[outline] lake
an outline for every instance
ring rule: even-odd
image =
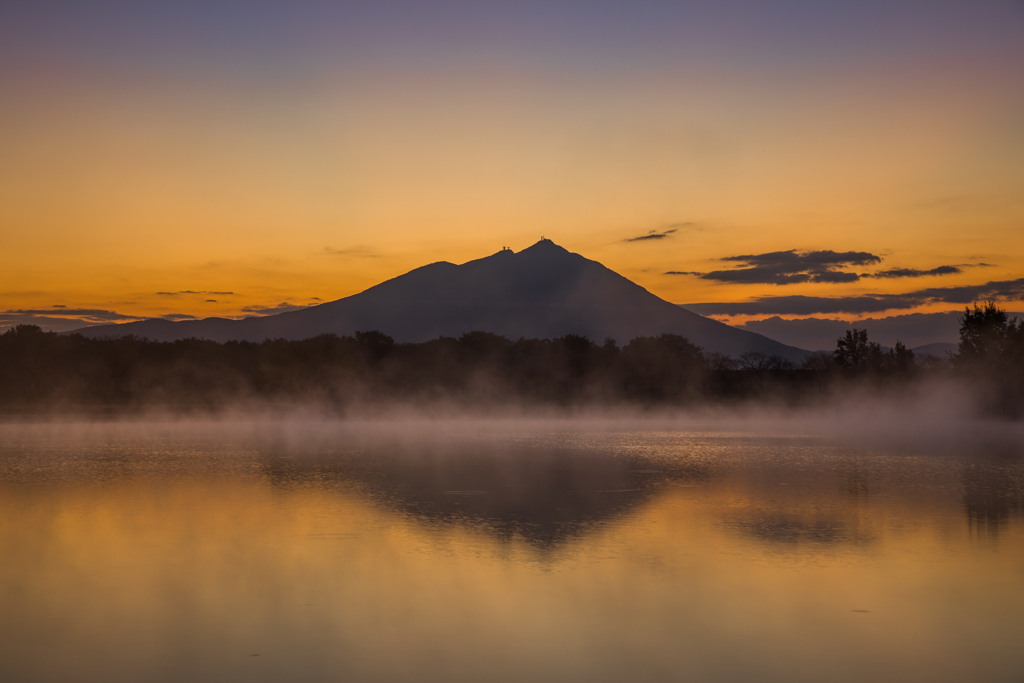
[[[1024,459],[1018,432],[987,440],[984,427],[964,438],[856,438],[793,425],[603,421],[351,423],[297,419],[230,422],[0,425],[0,680],[17,682],[224,681],[686,681],[731,682],[975,681],[1019,683],[1024,679]]]

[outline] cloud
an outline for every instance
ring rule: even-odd
[[[880,263],[882,257],[866,252],[838,252],[827,250],[801,252],[793,250],[723,257],[720,261],[739,263],[748,267],[714,271],[702,274],[701,278],[718,282],[738,284],[769,284],[782,285],[812,282],[817,283],[831,283],[854,282],[860,278],[859,274],[837,270],[841,266],[862,266]]]
[[[656,240],[662,240],[678,232],[678,228],[674,228],[666,230],[660,232],[655,230],[651,230],[646,234],[639,236],[625,239],[624,242],[634,242]]]
[[[19,325],[36,325],[48,332],[67,332],[97,325],[152,319],[151,316],[121,314],[114,311],[98,309],[71,309],[64,306],[56,307],[52,309],[22,309],[0,312],[0,331]],[[177,313],[169,313],[156,318],[172,321],[197,319],[193,315]]]
[[[64,305],[53,305],[52,308],[59,309],[65,309],[68,308]]]
[[[1011,299],[1018,300],[1024,297],[1024,278],[1013,280],[993,281],[980,285],[925,289],[915,293],[931,301],[940,301],[950,303],[966,304],[987,299],[999,299],[1004,300]]]
[[[662,274],[667,275],[679,275],[700,276],[704,273],[694,271],[668,271]]]
[[[227,296],[232,296],[236,293],[228,291],[203,291],[183,290],[176,292],[157,292],[154,294],[161,296],[199,295],[204,295],[208,296],[212,295]]]
[[[811,282],[826,283],[841,283],[854,282],[860,279],[859,275],[855,273],[840,271],[825,271],[811,276]]]
[[[904,301],[893,296],[817,297],[795,295],[791,296],[761,297],[746,302],[685,304],[684,308],[702,315],[801,315],[847,313],[879,312],[892,309],[907,308],[918,305],[919,301]]]
[[[862,274],[862,277],[885,278],[909,278],[941,275],[960,274],[963,272],[962,268],[950,265],[944,265],[928,270],[923,270],[907,268],[897,268],[880,271],[870,274]]]
[[[724,257],[719,260],[742,263],[751,266],[778,267],[784,269],[788,272],[799,272],[810,269],[834,267],[841,265],[868,265],[881,262],[881,257],[867,252],[837,252],[830,250],[799,252],[795,250],[789,250],[755,255],[747,255]]]
[[[64,306],[56,307],[49,309],[19,309],[0,312],[0,331],[19,325],[37,325],[45,331],[65,332],[99,324],[108,324],[112,322],[132,321],[143,319],[143,316],[124,315],[113,311],[98,309],[70,309]]]
[[[144,316],[123,315],[113,311],[98,309],[69,309],[65,307],[57,309],[22,309],[3,311],[0,315],[4,317],[19,316],[50,316],[83,318],[96,322],[104,322],[118,320],[138,320]]]
[[[986,264],[943,265],[927,270],[909,268],[895,268],[869,273],[858,273],[841,270],[840,267],[873,265],[882,262],[881,256],[867,252],[837,252],[830,250],[802,252],[795,250],[725,257],[718,260],[739,263],[747,267],[714,271],[701,274],[670,271],[670,274],[688,274],[718,282],[736,284],[769,284],[782,285],[808,283],[852,283],[864,278],[894,279],[961,274],[964,267],[977,267],[990,265]]]
[[[676,222],[663,225],[660,229],[653,229],[641,235],[624,239],[621,241],[626,243],[637,242],[654,241],[666,239],[680,232],[701,231],[703,228],[697,227],[697,223],[690,221],[685,222]]]
[[[743,302],[727,303],[704,303],[683,305],[687,309],[702,315],[803,315],[848,313],[852,314],[873,313],[889,310],[907,309],[930,303],[944,303],[967,304],[988,299],[999,300],[1024,300],[1024,278],[1015,280],[994,281],[981,285],[923,289],[902,294],[885,294],[844,297],[813,297],[796,295],[792,296],[762,297]]]
[[[811,275],[807,273],[797,273],[791,274],[781,273],[774,269],[762,268],[745,269],[721,271],[714,271],[700,275],[701,278],[724,283],[741,284],[771,284],[780,285],[805,283],[811,281]]]

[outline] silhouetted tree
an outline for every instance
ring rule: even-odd
[[[769,371],[790,370],[795,368],[794,364],[786,359],[776,355],[769,355],[759,351],[744,352],[739,356],[738,363],[739,367],[743,369],[760,372]]]
[[[763,352],[757,351],[751,351],[740,354],[738,361],[739,367],[746,370],[757,371],[767,370],[769,367],[768,355]]]
[[[834,361],[837,366],[849,374],[860,374],[870,370],[878,370],[882,368],[883,362],[883,355],[879,344],[868,341],[867,329],[857,329],[846,330],[845,335],[837,340],[837,347],[833,354]]]
[[[913,372],[916,367],[916,361],[914,352],[906,347],[901,341],[897,340],[894,346],[885,357],[884,362],[885,368],[888,372],[900,375],[907,375]]]
[[[621,357],[626,379],[627,393],[643,399],[678,399],[690,394],[702,379],[705,371],[704,357],[701,349],[682,336],[673,334],[662,334],[655,337],[636,337],[623,348]]]
[[[823,352],[816,352],[808,355],[803,359],[800,365],[800,369],[822,373],[826,373],[835,367],[835,361],[834,354]]]
[[[901,343],[884,355],[862,330],[853,330],[838,341],[836,353],[810,356],[797,371],[788,360],[753,351],[736,359],[703,351],[682,336],[671,334],[637,337],[620,349],[611,338],[599,345],[581,335],[511,341],[500,335],[479,331],[417,343],[398,343],[380,331],[360,331],[351,336],[324,334],[302,340],[231,341],[223,344],[201,339],[156,342],[132,337],[93,339],[76,334],[60,335],[32,326],[17,326],[0,334],[0,408],[6,411],[88,406],[98,410],[128,410],[158,405],[184,410],[209,409],[245,401],[295,402],[338,410],[368,402],[451,400],[468,404],[509,401],[556,403],[629,400],[674,403],[702,396],[722,401],[766,394],[786,400],[825,392],[840,367],[853,374],[870,368],[878,376],[908,379],[917,359]],[[994,407],[1024,404],[1024,324],[1008,321],[990,307],[967,313],[962,333],[965,351],[959,358],[962,371],[974,376],[989,365],[968,362],[967,358],[982,358],[996,370],[989,374]]]
[[[369,331],[363,332],[357,331],[355,334],[355,341],[368,353],[368,358],[374,361],[379,361],[388,355],[395,348],[395,342],[393,338],[379,331]]]
[[[972,310],[968,308],[960,319],[960,340],[954,364],[960,371],[978,379],[988,388],[988,409],[993,412],[1016,416],[1024,412],[1024,322],[1017,319],[1009,320],[1005,311],[999,308],[991,301],[987,301],[980,307],[975,303]]]
[[[1020,324],[1015,317],[1011,322],[1005,311],[997,307],[993,301],[986,301],[980,308],[976,302],[972,310],[965,307],[965,313],[960,319],[960,336],[956,364],[963,366],[983,366],[993,369],[1004,363],[1013,353],[1013,347],[1019,332]]]
[[[740,365],[740,361],[724,354],[714,352],[705,354],[705,360],[708,367],[711,371],[718,372],[726,372],[736,370]]]

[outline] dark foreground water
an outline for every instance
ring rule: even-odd
[[[0,680],[13,682],[262,681],[700,681],[803,682],[841,681],[1024,682],[1024,461],[1014,440],[862,444],[808,435],[583,425],[447,425],[299,423],[0,426]]]

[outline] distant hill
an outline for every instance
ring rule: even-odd
[[[790,320],[777,316],[756,320],[750,320],[736,327],[765,335],[784,343],[802,348],[834,350],[836,341],[850,328],[866,329],[870,340],[879,343],[884,347],[892,347],[898,340],[911,349],[915,349],[939,343],[951,344],[955,352],[959,337],[960,319],[965,311],[962,306],[957,310],[940,312],[899,314],[880,318],[867,318],[851,321],[827,318],[811,317]],[[1007,317],[1024,319],[1024,313],[1009,311]],[[935,349],[927,352],[934,355]]]
[[[799,362],[809,352],[692,313],[660,298],[599,263],[570,252],[546,239],[520,252],[508,250],[460,265],[444,262],[427,265],[346,298],[292,312],[235,320],[216,318],[192,321],[147,320],[123,324],[86,327],[75,332],[92,337],[132,335],[163,341],[195,337],[218,341],[237,340],[261,341],[268,338],[302,339],[325,333],[350,335],[357,331],[380,330],[400,342],[421,342],[441,336],[457,336],[477,329],[513,338],[553,338],[570,334],[583,335],[599,343],[609,336],[622,344],[640,335],[680,334],[708,351],[735,356],[748,351],[758,351]]]
[[[913,348],[912,351],[918,356],[933,356],[939,358],[946,358],[949,353],[955,354],[958,350],[958,343],[939,342],[920,346]]]

